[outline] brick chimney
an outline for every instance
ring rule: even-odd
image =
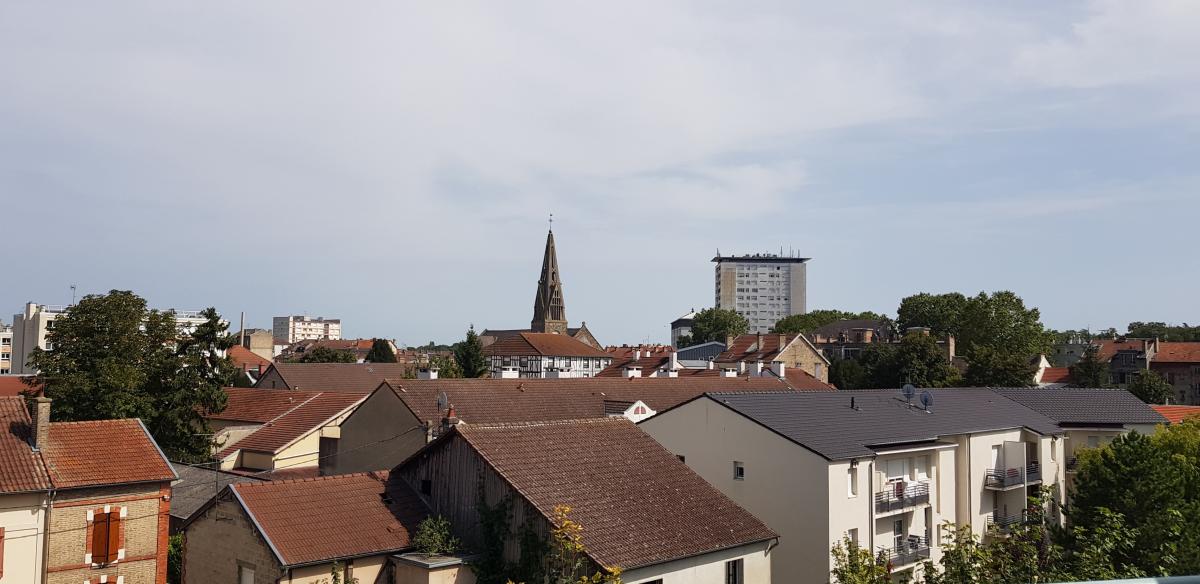
[[[459,425],[461,421],[456,415],[456,411],[454,405],[450,403],[445,416],[442,420],[442,427],[443,431],[447,430],[451,427]]]
[[[34,441],[33,445],[35,449],[41,450],[48,445],[49,438],[51,399],[40,394],[35,400],[36,407],[35,410],[36,417],[33,421],[34,425],[33,437]]]

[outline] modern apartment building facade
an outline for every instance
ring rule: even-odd
[[[13,373],[12,368],[13,330],[12,326],[0,323],[0,375]]]
[[[341,320],[321,317],[297,316],[281,316],[273,318],[273,325],[272,332],[275,339],[290,344],[303,340],[341,340]]]
[[[731,309],[746,317],[750,325],[749,332],[765,333],[769,331],[779,319],[795,314],[806,313],[806,263],[810,258],[789,257],[771,254],[754,254],[739,256],[716,256],[712,260],[715,264],[715,304],[718,308]]]

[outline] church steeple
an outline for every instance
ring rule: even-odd
[[[563,334],[567,334],[567,324],[563,294],[556,255],[553,233],[552,229],[548,232],[542,267],[537,289],[531,326],[532,332],[547,332]]]

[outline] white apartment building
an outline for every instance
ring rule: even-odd
[[[38,304],[30,302],[26,306],[23,313],[14,315],[13,324],[11,328],[11,374],[33,374],[37,371],[26,365],[35,347],[48,351],[53,349],[52,344],[47,341],[47,334],[54,329],[55,320],[65,314],[70,306]],[[174,312],[180,334],[190,334],[199,325],[208,320],[201,316],[201,311],[182,311],[168,308],[165,312]]]
[[[0,322],[0,375],[13,373],[12,372],[13,328]]]
[[[277,342],[284,341],[289,345],[302,340],[341,340],[341,319],[332,319],[321,317],[297,316],[281,316],[273,318],[273,324],[272,333]]]
[[[806,263],[811,258],[789,257],[771,254],[755,254],[741,256],[716,256],[712,260],[715,264],[715,306],[724,309],[731,309],[746,317],[750,324],[749,333],[768,333],[778,320],[794,314],[806,313]]]

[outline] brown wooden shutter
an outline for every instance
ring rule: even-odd
[[[96,564],[101,564],[105,563],[108,555],[108,533],[109,513],[95,513],[92,528],[91,548],[92,562]]]
[[[119,538],[120,534],[120,527],[121,519],[118,511],[114,511],[109,514],[107,534],[107,559],[106,563],[111,563],[117,561],[118,557],[118,551],[121,547]]]

